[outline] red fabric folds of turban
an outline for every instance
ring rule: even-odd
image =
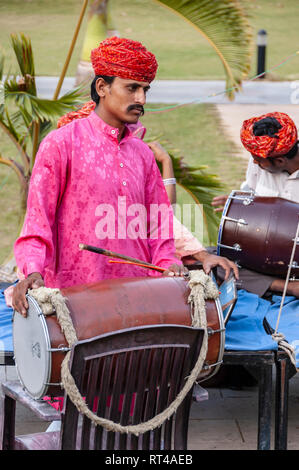
[[[252,154],[262,158],[282,156],[289,152],[296,142],[297,140],[297,129],[292,119],[287,114],[278,112],[265,114],[259,117],[254,117],[248,120],[245,120],[241,129],[240,135],[241,141],[245,148]],[[264,135],[256,136],[253,131],[253,127],[255,123],[266,118],[275,118],[282,127],[276,132],[275,136]]]
[[[158,65],[155,56],[150,52],[139,42],[128,39],[115,37],[111,37],[101,42],[99,46],[91,51],[91,62],[96,76],[97,75],[114,76],[122,78],[145,82],[151,82],[155,77]]]
[[[88,101],[90,102],[85,103],[81,108],[75,111],[72,111],[63,116],[58,120],[57,124],[57,128],[59,128],[69,123],[75,119],[79,119],[87,117],[91,112],[95,109],[96,103],[92,101]]]

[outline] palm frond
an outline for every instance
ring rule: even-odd
[[[36,95],[35,74],[34,61],[30,38],[21,33],[19,35],[12,33],[11,36],[11,41],[12,45],[19,67],[21,74],[24,87],[24,90],[33,95]]]
[[[57,100],[43,99],[20,90],[17,83],[13,80],[5,82],[5,96],[7,101],[10,100],[16,104],[18,108],[23,110],[24,113],[31,117],[31,120],[40,120],[41,122],[46,121],[54,122],[64,114],[75,109],[76,107],[84,102],[81,92],[81,87],[72,90],[62,96]]]
[[[253,37],[252,28],[249,22],[246,10],[241,1],[235,0],[155,0],[159,3],[175,12],[188,22],[200,32],[214,49],[221,61],[225,70],[226,80],[227,95],[230,99],[234,98],[235,92],[240,90],[242,81],[248,74],[250,69],[253,43]]]
[[[169,153],[172,159],[174,171],[174,174],[178,184],[192,197],[195,203],[202,206],[204,223],[208,239],[210,245],[214,245],[217,241],[219,223],[220,219],[218,214],[215,213],[211,204],[213,197],[224,191],[224,187],[217,176],[208,172],[205,166],[192,167],[187,165],[182,158],[175,155],[170,151]]]
[[[0,81],[2,81],[4,72],[4,55],[1,54],[0,57]]]
[[[220,218],[219,214],[215,213],[211,204],[213,197],[225,191],[225,187],[221,182],[218,176],[208,172],[208,168],[204,165],[194,166],[190,166],[185,162],[178,149],[174,149],[169,142],[164,139],[161,135],[157,136],[148,135],[144,138],[144,142],[159,141],[167,151],[171,158],[175,177],[177,181],[177,185],[182,187],[182,189],[188,193],[194,201],[194,203],[202,207],[204,226],[209,245],[215,245],[217,241]],[[162,173],[161,163],[157,162],[159,168]]]

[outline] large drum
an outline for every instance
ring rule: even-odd
[[[93,284],[69,288],[60,290],[67,299],[67,304],[79,340],[85,340],[106,333],[143,325],[162,324],[168,324],[191,325],[190,307],[187,301],[190,291],[186,281],[182,278],[148,278],[144,278],[106,280]],[[29,310],[26,319],[15,311],[13,319],[13,335],[15,362],[19,378],[27,392],[34,398],[38,399],[46,395],[55,396],[64,395],[60,386],[61,376],[61,364],[65,356],[68,345],[62,333],[55,314],[44,316],[35,299],[28,295]],[[209,337],[208,342],[208,350],[204,367],[199,377],[200,381],[209,378],[216,373],[222,361],[224,351],[225,331],[220,300],[206,300],[207,321]]]
[[[223,211],[218,236],[217,253],[234,261],[240,266],[258,272],[279,277],[286,277],[288,269],[299,219],[299,204],[277,197],[265,197],[255,196],[252,192],[234,191],[229,196]],[[299,249],[298,240],[291,272],[291,276],[299,278]]]

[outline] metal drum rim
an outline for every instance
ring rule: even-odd
[[[221,304],[219,298],[215,298],[215,303],[217,310],[219,321],[219,330],[221,330],[219,333],[220,337],[220,341],[217,361],[216,366],[210,365],[211,368],[213,368],[213,372],[208,375],[207,377],[203,377],[201,380],[199,377],[198,383],[201,383],[205,381],[210,379],[212,377],[218,372],[221,365],[222,365],[224,353],[225,351],[225,327],[222,309]]]
[[[226,216],[226,215],[232,199],[232,197],[236,192],[236,190],[233,190],[229,195],[227,200],[224,206],[220,222],[219,226],[217,244],[217,255],[220,256],[220,248],[219,244],[221,243],[223,228],[225,221],[224,217]]]
[[[46,375],[45,373],[46,378],[44,386],[41,390],[42,390],[39,394],[30,392],[21,377],[17,363],[15,355],[14,356],[17,374],[20,381],[23,386],[31,397],[36,400],[41,399],[46,393],[47,387],[47,383],[49,383],[51,375],[52,368],[51,351],[50,353],[51,345],[50,338],[45,317],[37,301],[33,297],[26,293],[26,297],[29,303],[31,302],[37,310],[37,314],[42,326],[42,329],[44,333],[45,337],[46,346],[46,350],[48,354],[48,362],[47,360],[48,368]],[[15,341],[14,328],[13,329],[13,343],[15,346]],[[14,310],[13,315],[13,321],[16,314],[21,315]]]

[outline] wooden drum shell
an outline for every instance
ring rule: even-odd
[[[191,326],[191,313],[188,298],[190,291],[185,280],[181,278],[148,278],[144,278],[106,280],[94,284],[62,289],[62,294],[66,297],[72,320],[79,340],[85,340],[102,334],[127,328],[156,324],[175,324]],[[212,367],[222,361],[224,350],[224,330],[221,306],[218,300],[206,300],[206,308],[208,329],[216,333],[209,335],[206,367],[199,376],[200,381],[211,377],[218,370],[219,366]],[[52,348],[59,348],[67,345],[65,338],[61,331],[55,315],[45,317]],[[65,353],[59,352],[52,352],[51,363],[52,361],[50,384],[61,383],[60,369]],[[46,391],[46,395],[57,396],[62,394],[61,388],[51,384]]]
[[[220,225],[218,241],[218,255],[223,256],[238,263],[239,266],[268,275],[285,278],[287,274],[299,217],[299,204],[277,197],[264,197],[254,196],[250,201],[250,196],[246,200],[246,192],[234,191],[230,196],[224,209]],[[294,261],[299,266],[299,246],[297,244]],[[291,270],[291,276],[299,277],[299,269],[295,267]]]

